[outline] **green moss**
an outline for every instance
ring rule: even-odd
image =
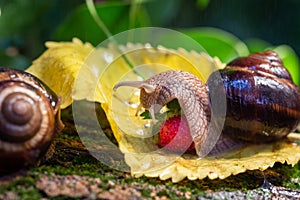
[[[36,199],[40,199],[42,196],[37,188],[35,188],[35,184],[37,180],[37,176],[28,174],[25,175],[20,177],[19,177],[10,181],[6,184],[2,184],[0,188],[0,194],[3,194],[8,191],[12,192],[18,195],[19,198],[22,199],[26,200],[27,199],[32,199],[32,200]]]
[[[150,197],[150,196],[152,192],[152,191],[153,190],[149,189],[145,188],[147,189],[143,189],[141,192],[142,197]]]
[[[295,189],[300,189],[300,164],[298,163],[293,167],[286,165],[278,166],[278,168],[280,172],[280,174],[284,174],[284,179],[282,185],[282,186]]]
[[[81,141],[72,122],[69,108],[61,113],[66,126],[64,130],[56,139],[56,146],[54,155],[39,167],[32,167],[23,174],[16,176],[12,176],[9,181],[2,183],[0,178],[0,194],[10,191],[15,193],[22,199],[39,199],[46,195],[43,192],[36,188],[35,184],[40,177],[44,175],[50,176],[54,174],[57,175],[75,175],[86,176],[94,178],[99,178],[102,183],[98,185],[103,191],[108,190],[117,186],[137,188],[140,192],[142,197],[146,198],[150,198],[155,187],[157,191],[156,196],[165,196],[171,199],[184,199],[187,192],[193,200],[202,195],[207,191],[230,191],[241,190],[246,192],[249,190],[257,188],[263,184],[265,178],[274,185],[299,189],[300,165],[298,164],[293,167],[282,164],[276,164],[273,168],[263,171],[255,170],[229,177],[224,180],[211,180],[209,179],[190,181],[186,179],[178,183],[174,183],[170,180],[163,181],[157,178],[146,178],[148,177],[134,178],[128,173],[115,170],[107,166],[91,156]],[[93,135],[95,130],[85,130],[87,134]],[[62,196],[60,197],[55,197],[55,199],[67,199],[68,197]],[[69,119],[64,119],[66,117]]]

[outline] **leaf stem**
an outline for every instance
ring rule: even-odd
[[[119,47],[119,45],[117,41],[114,38],[112,34],[104,23],[101,19],[98,14],[94,3],[93,0],[86,0],[87,7],[94,20],[107,37],[110,42],[115,46],[117,50],[120,54],[123,59],[124,59],[126,63],[134,72],[135,73],[140,76],[144,79],[144,78],[139,72],[134,69],[134,66],[122,51]]]
[[[130,8],[129,19],[129,28],[131,29],[135,27],[135,23],[136,15],[138,11],[140,6],[141,0],[133,0]]]
[[[94,20],[101,29],[104,32],[108,39],[112,37],[112,35],[110,31],[108,29],[104,23],[98,15],[93,0],[86,0],[87,7],[92,16]]]

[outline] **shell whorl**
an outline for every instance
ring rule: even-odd
[[[0,172],[13,171],[25,166],[36,163],[47,151],[54,137],[63,127],[59,117],[59,100],[57,96],[41,82],[35,77],[25,72],[4,68],[0,68],[0,163],[1,161]]]
[[[226,94],[227,110],[225,124],[223,129],[223,133],[233,138],[251,142],[260,143],[275,141],[284,138],[295,129],[300,120],[300,89],[294,84],[288,71],[284,66],[282,61],[275,51],[269,51],[254,53],[246,57],[241,57],[236,59],[231,62],[223,69],[217,72],[223,78],[219,79],[215,78],[215,73],[211,74],[207,82],[210,93],[219,88],[224,87]]]
[[[24,142],[31,139],[33,137],[39,132],[40,126],[44,123],[43,117],[45,117],[43,109],[44,110],[47,105],[42,105],[43,103],[42,98],[35,89],[28,85],[23,83],[10,81],[12,82],[5,81],[0,83],[0,94],[1,92],[0,101],[0,139],[5,142],[15,143]],[[49,116],[52,118],[54,116]]]

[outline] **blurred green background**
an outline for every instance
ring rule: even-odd
[[[298,55],[300,55],[300,0],[290,0],[282,1],[276,0],[196,0],[124,0],[112,1],[96,0],[94,2],[99,16],[112,34],[138,27],[152,26],[169,28],[183,32],[196,40],[213,56],[218,56],[225,63],[238,56],[245,56],[250,52],[274,49],[280,54],[286,66],[292,74],[294,81],[300,84],[300,73]],[[75,36],[84,41],[88,41],[95,45],[106,39],[106,36],[93,19],[88,10],[84,0],[54,0],[50,1],[40,0],[0,0],[0,65],[20,69],[25,69],[45,50],[44,42],[51,40],[70,40]]]

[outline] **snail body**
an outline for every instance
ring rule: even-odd
[[[140,99],[141,106],[150,111],[153,119],[155,110],[159,110],[165,105],[173,99],[177,99],[180,106],[184,111],[193,141],[194,141],[196,149],[201,149],[196,146],[203,144],[207,139],[208,129],[210,118],[209,97],[206,85],[200,81],[197,77],[187,72],[173,70],[160,73],[144,81],[128,82],[121,82],[115,86],[115,89],[124,85],[141,88]],[[197,92],[199,91],[207,91],[205,92]]]
[[[211,74],[207,81],[206,85],[194,76],[182,71],[166,71],[152,77],[144,81],[128,82],[121,82],[116,85],[114,89],[120,86],[131,86],[141,88],[140,99],[141,104],[145,109],[154,110],[153,105],[164,105],[173,99],[177,99],[187,120],[197,153],[200,157],[200,149],[204,146],[209,133],[210,116],[217,116],[223,114],[211,104],[212,97],[220,96],[224,95],[226,100],[226,110],[225,123],[222,132],[222,138],[231,138],[230,140],[253,142],[258,143],[276,141],[284,137],[296,128],[300,121],[300,90],[293,82],[289,73],[283,65],[281,60],[275,52],[272,51],[250,54],[248,57],[238,58],[229,63],[226,67]],[[215,101],[214,105],[224,104],[224,99],[220,98]]]
[[[34,76],[25,72],[4,68],[0,68],[0,173],[6,172],[15,171],[29,165],[36,164],[41,157],[46,153],[50,146],[54,137],[63,127],[59,117],[59,100],[55,93],[48,88]]]

